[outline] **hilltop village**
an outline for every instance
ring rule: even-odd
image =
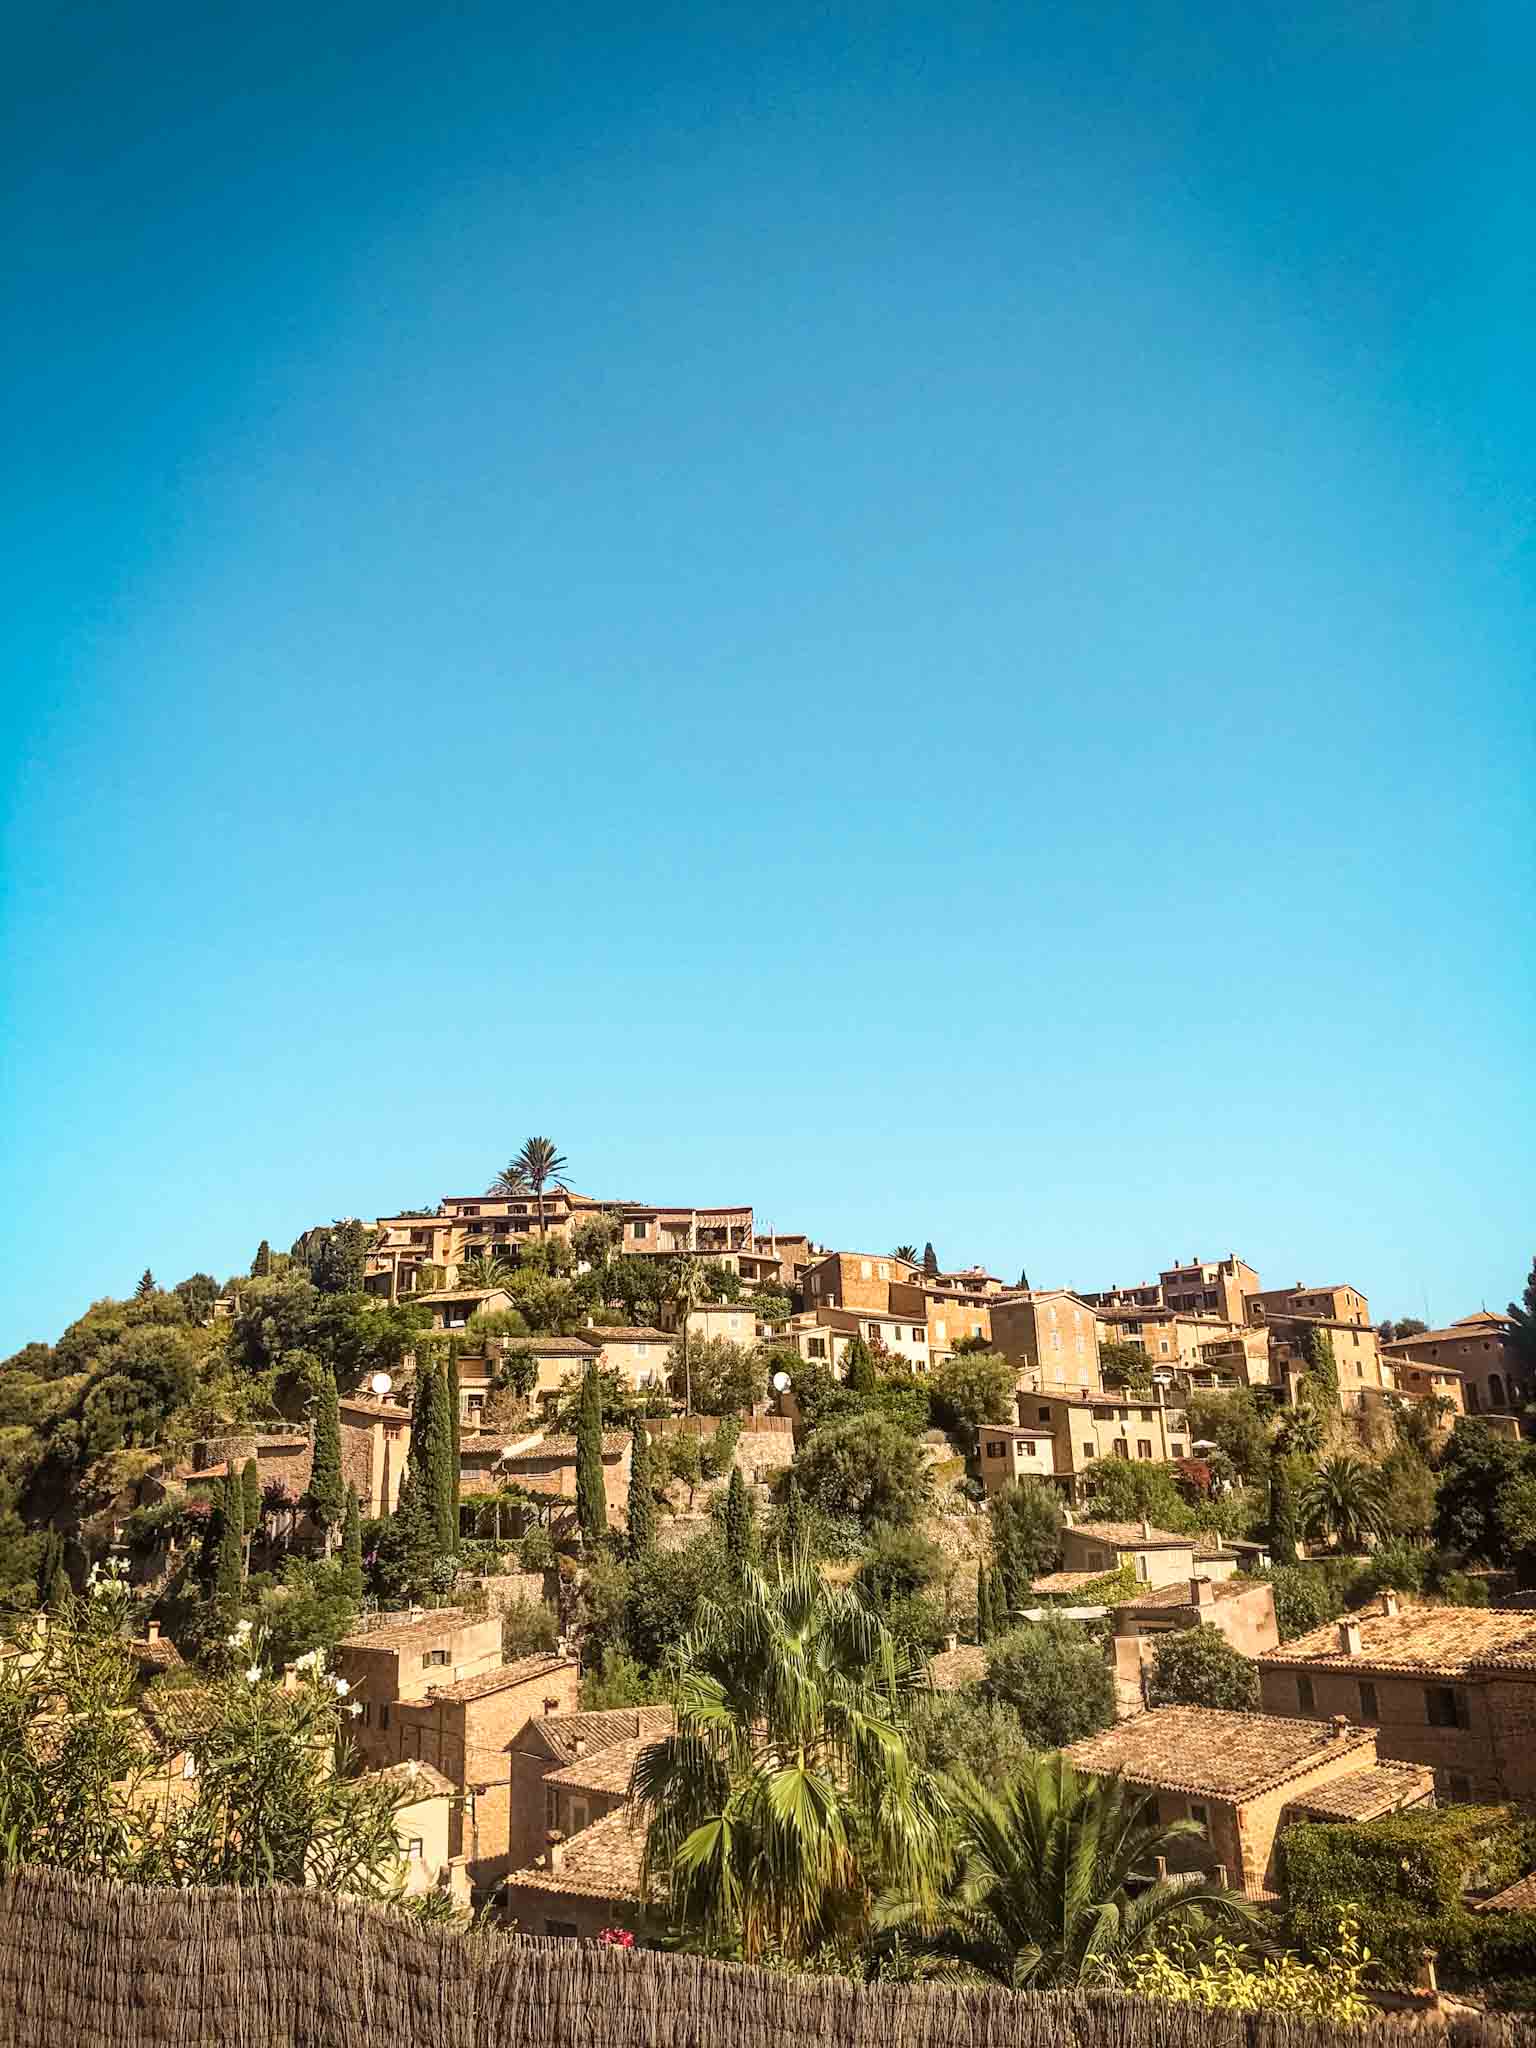
[[[1109,1899],[1169,1888],[1167,1926],[1129,1945],[1108,1980],[1191,1998],[1179,1959],[1237,1930],[1288,1948],[1301,2010],[1368,1995],[1370,1970],[1337,1968],[1360,1910],[1374,1914],[1377,1985],[1438,1997],[1424,1942],[1462,1982],[1521,1976],[1536,1948],[1536,1504],[1536,1273],[1507,1313],[1472,1307],[1442,1328],[1378,1319],[1347,1266],[1277,1286],[1234,1253],[1177,1261],[1137,1283],[1042,1284],[942,1262],[931,1243],[853,1249],[763,1227],[751,1205],[663,1206],[577,1194],[551,1141],[533,1138],[483,1193],[307,1229],[283,1252],[262,1241],[244,1274],[140,1284],[0,1367],[0,1586],[10,1618],[0,1686],[27,1791],[0,1794],[22,1861],[66,1862],[82,1840],[71,1815],[111,1813],[109,1870],[154,1881],[315,1883],[448,1920],[478,1910],[527,1930],[873,1974],[965,1948],[977,1854],[1039,1858],[1041,1831],[1133,1815],[1133,1860],[1092,1878]],[[276,1849],[253,1819],[258,1753],[282,1756],[296,1822]],[[965,1967],[1014,1982],[1025,1943],[999,1906]],[[1073,1982],[1072,1926],[1036,1929],[1055,1982]]]

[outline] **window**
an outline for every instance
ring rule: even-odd
[[[944,1343],[946,1335],[946,1322],[942,1319],[936,1319],[934,1326],[934,1336],[937,1343]]]
[[[889,1278],[889,1270],[887,1262],[881,1261],[878,1266],[878,1277],[883,1280]]]
[[[807,1356],[811,1358],[825,1359],[826,1355],[826,1347],[825,1340],[820,1338],[812,1338],[807,1340]]]
[[[1121,1438],[1114,1441],[1112,1446],[1113,1456],[1122,1459],[1128,1459],[1130,1454],[1128,1440]]]
[[[1152,1444],[1150,1440],[1141,1439],[1137,1441],[1137,1455],[1140,1460],[1150,1461],[1152,1457]]]
[[[449,1659],[449,1651],[445,1648],[430,1649],[423,1653],[421,1661],[423,1668],[447,1666]]]
[[[589,1805],[586,1800],[573,1798],[571,1806],[571,1833],[577,1833],[589,1824]]]
[[[1173,1442],[1170,1446],[1170,1454],[1173,1459],[1181,1459],[1185,1454],[1185,1446],[1180,1442]]]
[[[1313,1682],[1310,1676],[1302,1675],[1297,1678],[1297,1696],[1298,1710],[1303,1714],[1310,1714],[1315,1711],[1315,1700]]]
[[[1033,1457],[1037,1454],[1037,1446],[1034,1440],[1024,1439],[1015,1447],[1025,1455]]]
[[[1188,1816],[1204,1833],[1209,1834],[1210,1819],[1208,1805],[1190,1800],[1188,1804]]]
[[[365,1727],[372,1725],[372,1708],[370,1704],[365,1702],[362,1706],[361,1718]]]
[[[1051,1420],[1051,1410],[1047,1407],[1040,1407],[1037,1412],[1037,1419],[1043,1423],[1049,1423]]]
[[[1081,1447],[1083,1458],[1085,1462],[1094,1460],[1095,1455],[1095,1445],[1091,1442],[1084,1442]]]
[[[1452,1772],[1447,1775],[1445,1781],[1447,1799],[1454,1803],[1470,1803],[1472,1798],[1472,1789],[1469,1777],[1464,1774]]]
[[[911,1334],[913,1343],[921,1343],[925,1341],[926,1337],[926,1328],[913,1328]]]
[[[1371,1682],[1361,1681],[1359,1685],[1359,1700],[1361,1721],[1370,1724],[1379,1722],[1379,1714],[1377,1690],[1375,1684]]]
[[[649,1225],[645,1220],[636,1219],[631,1222],[631,1233],[636,1240],[648,1237]]]
[[[460,1212],[463,1217],[477,1217],[480,1213],[479,1206],[466,1204],[462,1208]]]
[[[1452,1728],[1466,1728],[1469,1724],[1465,1699],[1455,1688],[1444,1686],[1425,1687],[1426,1716],[1429,1726]]]
[[[861,1261],[860,1277],[866,1280],[872,1278],[872,1265],[870,1260],[866,1259]]]
[[[386,1702],[379,1705],[379,1725],[382,1730],[387,1730],[390,1724],[390,1704]]]
[[[420,1837],[412,1837],[408,1839],[407,1854],[411,1860],[421,1860],[424,1853],[424,1839]]]
[[[1149,1422],[1153,1420],[1153,1410],[1149,1408],[1144,1407],[1139,1410],[1139,1419],[1144,1422]]]
[[[467,1407],[471,1413],[482,1410],[484,1406],[484,1399],[483,1395],[471,1393],[467,1397]]]
[[[987,1456],[992,1457],[1001,1457],[1004,1453],[1005,1446],[1002,1442],[992,1441],[987,1444]]]

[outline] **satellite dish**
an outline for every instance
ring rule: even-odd
[[[776,1392],[782,1393],[790,1387],[791,1383],[790,1375],[785,1371],[779,1370],[772,1376],[772,1385]]]
[[[388,1394],[392,1390],[393,1384],[392,1376],[388,1372],[380,1371],[372,1375],[369,1382],[370,1390],[377,1396],[381,1397]]]

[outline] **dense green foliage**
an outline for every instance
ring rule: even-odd
[[[603,1423],[598,1375],[594,1367],[589,1366],[584,1375],[582,1396],[576,1427],[576,1484],[578,1525],[585,1543],[594,1546],[607,1531],[608,1524],[602,1462]]]
[[[1059,1560],[1061,1533],[1065,1519],[1059,1495],[1055,1489],[1035,1480],[1020,1480],[996,1492],[989,1502],[992,1551],[1001,1584],[1003,1612],[992,1615],[993,1626],[998,1625],[1007,1609],[1028,1605],[1031,1581],[1055,1568]]]
[[[867,1530],[879,1523],[902,1525],[913,1521],[927,1493],[919,1443],[894,1424],[878,1416],[852,1416],[823,1425],[812,1433],[796,1457],[794,1472],[803,1500],[831,1516],[855,1518]]]
[[[1099,1642],[1081,1626],[1064,1620],[1052,1619],[1007,1633],[987,1647],[985,1697],[1009,1708],[1016,1716],[1032,1749],[1059,1749],[1111,1726],[1115,1717],[1114,1682]]]
[[[1258,1668],[1252,1660],[1241,1655],[1215,1627],[1204,1625],[1191,1629],[1174,1631],[1162,1637],[1156,1648],[1147,1689],[1147,1706],[1184,1705],[1215,1709],[1257,1711],[1260,1699]]]

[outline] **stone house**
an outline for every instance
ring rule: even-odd
[[[1155,1795],[1159,1821],[1193,1820],[1200,1835],[1172,1846],[1169,1867],[1215,1873],[1232,1889],[1254,1899],[1274,1897],[1281,1888],[1275,1840],[1292,1819],[1315,1816],[1322,1800],[1352,1807],[1351,1818],[1365,1818],[1428,1802],[1432,1792],[1429,1772],[1378,1762],[1376,1732],[1339,1720],[1320,1726],[1315,1721],[1179,1706],[1151,1710],[1068,1747],[1064,1754],[1081,1771],[1120,1778]]]
[[[502,1457],[497,1468],[501,1477],[530,1491],[550,1494],[560,1500],[575,1501],[577,1438],[572,1434],[548,1434],[514,1445],[510,1456]],[[633,1439],[628,1430],[605,1430],[601,1440],[604,1493],[610,1515],[626,1515]]]
[[[1270,1384],[1282,1390],[1284,1399],[1294,1404],[1306,1372],[1308,1345],[1314,1333],[1327,1336],[1332,1342],[1339,1384],[1339,1405],[1346,1413],[1366,1408],[1371,1398],[1396,1390],[1390,1366],[1383,1361],[1378,1334],[1371,1325],[1353,1320],[1274,1312],[1264,1318],[1270,1348]]]
[[[649,1390],[666,1391],[668,1379],[668,1356],[675,1339],[667,1333],[650,1326],[625,1326],[621,1327],[593,1327],[589,1333],[589,1341],[600,1346],[598,1361],[600,1368],[612,1368],[626,1386],[638,1392]]]
[[[1148,1521],[1121,1523],[1107,1520],[1069,1521],[1061,1533],[1061,1571],[1099,1575],[1129,1565],[1140,1583],[1153,1588],[1177,1586],[1187,1591],[1195,1575],[1196,1537],[1158,1529]],[[1228,1578],[1236,1571],[1236,1558],[1216,1556],[1202,1559],[1202,1571],[1213,1580]]]
[[[513,1745],[510,1760],[511,1806],[511,1853],[515,1869],[533,1866],[544,1853],[551,1828],[569,1832],[567,1825],[582,1795],[576,1786],[566,1786],[563,1809],[560,1791],[551,1792],[546,1782],[553,1775],[573,1766],[590,1772],[595,1761],[613,1748],[626,1747],[633,1753],[671,1731],[675,1720],[669,1707],[646,1707],[617,1710],[557,1712],[526,1723]],[[598,1817],[600,1795],[588,1793],[589,1819]]]
[[[920,1268],[887,1255],[833,1251],[808,1267],[801,1276],[802,1300],[806,1309],[835,1308],[891,1313],[891,1284],[904,1288],[915,1298],[907,1312],[920,1311]]]
[[[989,1495],[1022,1478],[1052,1478],[1055,1473],[1055,1437],[1050,1430],[998,1424],[981,1424],[978,1429],[977,1461],[983,1486]]]
[[[1015,1398],[1020,1426],[1050,1430],[1055,1440],[1055,1476],[1070,1500],[1077,1497],[1077,1482],[1087,1466],[1099,1459],[1114,1457],[1164,1463],[1188,1456],[1190,1440],[1184,1409],[1164,1401],[1161,1388],[1150,1398],[1107,1393],[1098,1395],[1055,1394],[1021,1389]]]
[[[1017,1367],[1021,1389],[1097,1393],[1102,1387],[1098,1342],[1098,1320],[1093,1309],[1067,1289],[1052,1289],[1012,1294],[993,1301],[990,1308],[992,1345]]]
[[[1528,1611],[1412,1606],[1388,1592],[1377,1606],[1288,1641],[1258,1659],[1264,1709],[1323,1720],[1342,1714],[1376,1729],[1382,1754],[1433,1769],[1440,1797],[1454,1801],[1513,1800],[1536,1805],[1536,1617]]]
[[[628,1808],[621,1804],[568,1840],[548,1843],[536,1864],[514,1870],[501,1889],[500,1897],[505,1918],[522,1933],[592,1939],[610,1927],[633,1926],[643,1912],[640,1876],[644,1842],[644,1829]]]
[[[460,1907],[470,1904],[471,1887],[462,1856],[453,1853],[454,1811],[462,1802],[458,1787],[434,1766],[412,1759],[373,1774],[396,1793],[400,1801],[395,1812],[395,1829],[400,1848],[399,1876],[407,1896],[446,1892]]]
[[[1221,1579],[1202,1575],[1207,1559],[1199,1558],[1196,1573],[1186,1580],[1153,1585],[1114,1609],[1111,1651],[1115,1675],[1118,1712],[1124,1715],[1143,1711],[1147,1678],[1161,1643],[1171,1634],[1206,1625],[1217,1629],[1240,1655],[1253,1659],[1279,1644],[1273,1590],[1269,1583],[1229,1575]]]
[[[671,1727],[648,1729],[549,1772],[545,1778],[547,1834],[570,1838],[627,1800],[634,1767],[641,1753]]]
[[[433,1687],[484,1674],[501,1664],[501,1627],[499,1617],[473,1618],[458,1609],[446,1609],[378,1628],[358,1630],[339,1641],[334,1658],[336,1675],[346,1681],[363,1711],[353,1725],[352,1740],[360,1758],[371,1768],[384,1768],[420,1752],[401,1745],[399,1715],[403,1705],[425,1699]]]
[[[930,1363],[936,1364],[952,1354],[959,1341],[980,1339],[989,1346],[993,1345],[992,1298],[977,1291],[960,1285],[924,1281],[921,1288],[927,1322]],[[909,1307],[905,1291],[898,1298],[902,1307]]]
[[[1484,1310],[1456,1320],[1452,1325],[1382,1345],[1384,1357],[1394,1368],[1400,1387],[1406,1392],[1418,1390],[1408,1375],[1455,1374],[1464,1390],[1464,1411],[1473,1415],[1508,1414],[1536,1395],[1536,1378],[1526,1370],[1514,1348],[1508,1318]],[[1450,1392],[1450,1388],[1434,1386],[1432,1376],[1427,1382],[1427,1391]]]
[[[1278,1319],[1297,1318],[1366,1326],[1370,1323],[1368,1300],[1358,1290],[1346,1285],[1319,1287],[1298,1282],[1294,1287],[1274,1290],[1253,1290],[1244,1298],[1248,1320],[1256,1322],[1271,1322]]]
[[[346,1396],[337,1403],[343,1481],[356,1487],[363,1518],[375,1518],[395,1512],[409,1449],[410,1412],[402,1404],[360,1396]]]

